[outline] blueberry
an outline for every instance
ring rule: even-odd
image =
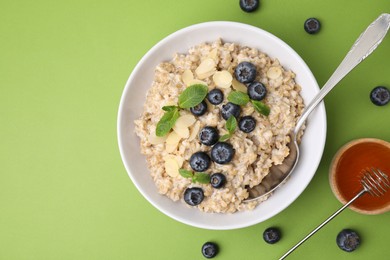
[[[187,188],[184,193],[184,201],[188,204],[192,206],[194,206],[198,205],[203,201],[204,197],[204,193],[202,189],[198,187],[193,187],[191,188]]]
[[[241,9],[246,12],[252,12],[256,10],[258,8],[259,4],[259,0],[240,0],[239,3]]]
[[[255,128],[256,124],[256,120],[251,116],[245,116],[241,118],[240,119],[238,125],[240,130],[246,133],[248,133],[252,132]]]
[[[215,257],[218,253],[219,249],[217,244],[212,242],[206,242],[202,247],[202,253],[205,258],[211,258]]]
[[[215,162],[219,164],[224,164],[229,163],[232,159],[234,155],[235,152],[231,144],[224,142],[218,142],[212,147],[211,152],[211,159]]]
[[[345,230],[340,231],[338,235],[337,234],[336,242],[340,249],[345,250],[343,251],[351,252],[355,250],[360,244],[360,239],[358,234],[354,231],[350,229],[343,229]]]
[[[256,66],[249,62],[242,62],[237,65],[237,66],[234,73],[237,80],[242,83],[249,83],[254,81],[256,76]]]
[[[281,239],[281,233],[279,229],[274,227],[269,227],[271,228],[267,228],[263,233],[263,238],[265,241],[266,242],[270,244],[273,244],[277,242]]]
[[[224,186],[226,182],[226,176],[221,173],[215,173],[211,175],[210,182],[211,186],[218,189]]]
[[[207,98],[210,103],[214,105],[218,105],[218,104],[222,103],[224,97],[223,92],[219,89],[213,89],[208,93]]]
[[[378,106],[383,106],[390,102],[390,90],[385,87],[381,86],[377,86],[371,91],[370,96],[372,103]]]
[[[219,135],[218,130],[214,127],[206,126],[200,130],[199,135],[200,142],[205,145],[210,146],[214,145],[218,140],[219,139]]]
[[[193,115],[197,116],[201,116],[205,114],[207,110],[207,104],[203,99],[203,101],[194,107],[191,107],[190,110]]]
[[[204,152],[195,152],[190,158],[190,165],[193,170],[197,172],[202,172],[208,169],[210,165],[210,157]]]
[[[250,98],[250,99],[259,101],[265,98],[267,91],[266,87],[262,83],[255,81],[248,85],[247,91]]]
[[[222,106],[221,113],[222,117],[226,120],[228,120],[230,116],[234,116],[234,117],[238,118],[241,112],[241,109],[239,105],[234,104],[230,102],[228,102],[228,103]]]
[[[305,21],[304,26],[305,31],[310,34],[314,34],[318,32],[320,30],[321,26],[321,25],[318,19],[314,18],[310,18]]]

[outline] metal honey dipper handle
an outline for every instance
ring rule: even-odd
[[[285,258],[302,244],[314,234],[329,222],[351,204],[363,195],[367,193],[373,196],[379,197],[384,195],[390,188],[390,183],[388,175],[379,169],[376,168],[364,169],[360,182],[363,187],[363,189],[358,193],[347,203],[334,213],[330,216],[312,231],[294,246],[282,256],[279,260],[285,259]]]

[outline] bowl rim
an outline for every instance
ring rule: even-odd
[[[211,26],[227,26],[244,27],[249,30],[255,30],[276,42],[288,50],[289,54],[295,58],[297,62],[301,64],[304,70],[308,72],[305,76],[317,86],[315,90],[317,94],[319,90],[318,84],[312,72],[303,59],[299,56],[295,50],[282,40],[274,35],[260,28],[244,23],[228,21],[211,21],[191,25],[178,30],[170,34],[162,39],[149,50],[138,62],[132,71],[125,85],[125,87],[120,100],[117,121],[117,126],[118,144],[122,161],[130,178],[138,190],[156,209],[173,219],[182,223],[195,227],[213,230],[229,230],[247,227],[254,225],[271,218],[285,209],[299,196],[300,196],[311,181],[314,176],[322,158],[325,146],[327,127],[326,112],[324,102],[321,102],[316,109],[323,117],[321,128],[323,132],[323,136],[317,140],[320,152],[317,158],[312,162],[314,170],[310,178],[305,179],[305,182],[298,187],[299,192],[286,198],[286,203],[278,210],[269,215],[267,218],[263,219],[260,217],[246,222],[233,225],[229,225],[215,226],[194,222],[180,217],[159,206],[142,187],[135,178],[132,173],[125,157],[121,129],[121,125],[123,113],[122,112],[124,105],[124,100],[129,91],[130,85],[141,66],[151,53],[160,48],[164,43],[181,34],[194,29],[203,29]],[[240,214],[240,212],[236,212],[235,214]],[[213,213],[205,213],[209,215]]]

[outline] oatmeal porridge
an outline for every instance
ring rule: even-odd
[[[171,61],[163,62],[156,67],[152,85],[148,92],[142,115],[135,122],[135,131],[140,139],[141,153],[146,156],[148,167],[159,193],[164,195],[175,201],[181,201],[206,212],[232,213],[237,211],[250,210],[262,201],[242,203],[249,196],[248,189],[259,185],[270,172],[270,166],[281,164],[289,153],[289,133],[294,127],[304,108],[303,100],[300,94],[301,87],[296,84],[294,72],[284,69],[277,59],[269,57],[257,49],[218,40],[212,43],[203,43],[189,49],[187,54],[176,54]],[[190,108],[186,107],[196,95],[204,100]],[[255,70],[255,74],[251,75],[250,65]]]

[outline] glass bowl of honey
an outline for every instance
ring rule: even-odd
[[[372,138],[363,138],[351,141],[340,148],[335,155],[332,161],[329,173],[329,179],[331,188],[337,199],[344,204],[353,198],[362,188],[360,181],[362,173],[365,169],[374,167],[379,169],[389,175],[390,173],[390,143],[383,140]],[[357,212],[371,215],[384,213],[390,210],[390,192],[386,192],[383,196],[377,197],[367,193],[365,194],[350,205],[349,208]]]

